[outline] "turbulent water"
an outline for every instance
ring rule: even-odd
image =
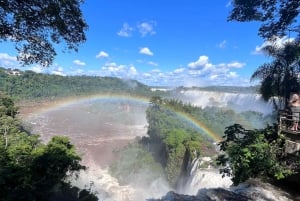
[[[39,133],[44,141],[48,141],[53,135],[64,135],[69,137],[82,156],[83,164],[89,167],[87,171],[81,172],[78,180],[73,181],[74,185],[89,189],[93,192],[95,192],[101,201],[133,201],[150,200],[150,198],[160,198],[170,191],[186,194],[193,195],[205,192],[209,193],[209,188],[221,187],[223,189],[229,190],[231,183],[229,178],[222,179],[217,170],[211,169],[204,169],[200,170],[194,165],[199,165],[200,159],[191,166],[191,173],[189,178],[185,178],[178,189],[172,189],[163,178],[156,178],[146,189],[135,185],[121,185],[117,179],[109,174],[108,167],[112,162],[118,158],[118,151],[129,143],[133,141],[135,137],[146,135],[147,129],[147,124],[145,115],[145,111],[148,105],[140,102],[121,100],[100,100],[86,101],[75,104],[68,105],[28,116],[26,120],[31,126],[34,133]],[[267,103],[263,106],[255,103],[251,98],[238,95],[220,94],[212,92],[202,95],[198,92],[192,92],[183,94],[186,99],[190,99],[194,103],[203,106],[218,102],[227,105],[233,105],[234,101],[240,101],[247,105],[257,109],[262,107],[266,113],[271,109]],[[275,200],[290,200],[278,195],[277,197],[267,197],[266,201]],[[234,190],[242,192],[242,189],[250,189],[249,185]],[[271,194],[279,191],[271,188],[266,190]],[[255,192],[259,194],[257,188],[264,192],[264,187],[257,187]],[[259,98],[255,96],[251,97],[259,102]],[[144,178],[137,178],[141,180]]]
[[[68,136],[79,152],[82,156],[83,164],[89,168],[85,171],[80,172],[78,179],[73,181],[73,184],[79,187],[89,189],[98,195],[100,201],[138,201],[162,196],[171,189],[166,181],[161,178],[155,179],[147,190],[136,185],[120,185],[117,179],[110,175],[108,168],[118,157],[118,151],[131,142],[137,137],[145,136],[147,131],[147,125],[145,111],[148,105],[139,101],[108,99],[102,100],[87,101],[73,104],[30,115],[26,120],[32,127],[32,132],[41,134],[42,139],[46,142],[54,135],[59,135]]]

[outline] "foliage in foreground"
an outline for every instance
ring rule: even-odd
[[[88,192],[79,193],[80,189],[71,186],[63,181],[64,179],[80,170],[85,169],[80,163],[81,159],[75,150],[75,148],[66,137],[58,136],[53,137],[48,144],[42,144],[38,135],[29,134],[22,129],[20,122],[16,119],[17,109],[11,99],[0,94],[0,201],[13,201],[17,200],[24,201],[40,200],[49,201],[59,197],[60,194],[64,196],[63,200],[79,200],[83,199],[90,200],[97,200],[96,197]]]
[[[228,19],[231,20],[242,22],[257,21],[262,22],[258,34],[265,39],[270,39],[275,36],[283,37],[287,35],[291,32],[294,32],[298,35],[295,37],[299,38],[299,22],[298,20],[300,11],[299,10],[299,0],[267,0],[269,1],[254,0],[248,1],[238,0],[231,1],[233,7],[229,16]]]
[[[25,65],[37,63],[43,66],[47,66],[51,65],[57,53],[56,53],[55,48],[56,44],[63,43],[67,49],[77,51],[79,45],[86,40],[85,32],[87,28],[87,25],[82,15],[80,4],[84,1],[80,0],[58,0],[54,1],[42,0],[33,0],[19,1],[7,0],[0,3],[1,10],[0,15],[1,19],[0,28],[0,42],[8,40],[15,44],[15,47],[18,53],[18,60],[22,62]]]
[[[284,153],[284,145],[285,141],[284,136],[278,134],[277,125],[269,126],[267,128],[258,130],[247,130],[238,124],[234,124],[234,125],[227,127],[224,136],[224,140],[219,143],[221,151],[225,154],[218,155],[218,164],[222,166],[221,171],[222,175],[232,177],[232,182],[236,185],[247,180],[247,179],[259,177],[265,179],[271,178],[278,180],[285,178],[300,171],[299,165],[300,161],[299,155],[296,159],[291,160],[289,156]]]

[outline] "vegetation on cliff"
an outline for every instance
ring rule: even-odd
[[[164,175],[172,186],[175,187],[180,177],[189,175],[188,165],[195,158],[203,156],[216,156],[216,151],[212,142],[216,139],[212,139],[196,122],[201,122],[201,125],[205,125],[213,132],[221,137],[224,132],[224,128],[231,125],[235,122],[243,123],[252,129],[254,128],[247,122],[257,119],[260,123],[265,122],[268,117],[264,117],[259,113],[251,111],[237,113],[232,110],[223,108],[213,107],[202,108],[194,106],[190,104],[186,104],[181,101],[173,99],[164,99],[158,96],[153,96],[150,101],[151,102],[146,111],[148,126],[148,136],[138,140],[136,145],[132,145],[123,150],[121,156],[120,160],[115,163],[111,168],[113,175],[117,177],[122,182],[127,182],[136,175],[140,175],[141,169],[146,170],[150,168],[151,174],[147,171],[149,176],[148,181],[154,178]],[[157,163],[158,161],[160,168],[158,168]]]
[[[18,109],[10,98],[0,94],[0,187],[0,200],[6,201],[25,200],[42,200],[46,201],[57,200],[97,200],[97,198],[86,190],[82,191],[66,182],[65,179],[80,170],[86,169],[80,163],[81,158],[76,152],[75,148],[66,137],[58,136],[54,137],[46,144],[41,143],[38,135],[32,134],[23,129],[20,122],[16,117]]]
[[[210,139],[203,133],[199,133],[199,130],[183,119],[176,113],[185,110],[185,108],[190,111],[195,107],[186,105],[181,102],[173,100],[162,99],[159,97],[153,97],[151,100],[151,104],[147,110],[148,132],[149,137],[142,140],[150,144],[150,150],[154,155],[154,157],[163,165],[168,180],[172,186],[176,186],[177,182],[181,175],[187,174],[187,168],[188,162],[202,155],[212,155],[214,152],[214,147],[209,141]]]
[[[285,136],[281,134],[278,134],[278,126],[275,124],[262,129],[252,130],[247,130],[237,123],[226,128],[224,140],[220,142],[220,149],[225,153],[218,156],[218,163],[222,166],[221,171],[224,176],[231,176],[235,185],[245,181],[250,178],[254,178],[273,179],[278,180],[283,179],[293,174],[296,174],[300,172],[299,163],[300,165],[300,159],[299,155],[290,155],[285,153]]]

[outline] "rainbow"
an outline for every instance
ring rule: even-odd
[[[199,133],[204,133],[208,136],[214,141],[216,142],[220,142],[221,141],[221,137],[214,132],[203,123],[194,117],[192,115],[181,112],[173,111],[180,117],[191,124],[198,130],[201,132]]]
[[[50,101],[50,103],[45,104],[36,108],[34,108],[33,112],[25,116],[25,118],[29,118],[32,115],[39,115],[48,112],[60,109],[61,108],[77,104],[83,103],[88,101],[101,100],[105,100],[109,101],[113,100],[130,101],[135,102],[140,104],[144,104],[148,105],[150,102],[149,98],[140,96],[133,96],[126,94],[98,94],[96,95],[82,96],[78,97],[64,98],[60,100],[56,100]],[[204,134],[213,140],[213,141],[218,142],[221,140],[221,137],[215,133],[210,129],[203,123],[192,116],[188,114],[185,113],[172,110],[175,113],[182,119],[187,122],[194,126],[197,130]]]

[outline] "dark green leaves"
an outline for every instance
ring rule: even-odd
[[[259,35],[266,39],[270,39],[276,36],[283,36],[287,35],[291,32],[295,32],[299,36],[299,23],[297,20],[299,13],[300,2],[297,0],[247,0],[233,0],[233,8],[227,20],[234,20],[243,22],[252,21],[259,21],[263,22],[259,30]]]
[[[48,66],[52,63],[56,53],[53,47],[55,43],[65,42],[66,48],[77,51],[78,45],[86,40],[85,32],[87,28],[87,24],[83,18],[80,7],[81,0],[52,0],[46,1],[36,0],[20,1],[6,0],[0,2],[0,38],[2,41],[9,40],[15,42],[17,51],[19,52],[18,58],[24,66],[25,65],[37,63],[43,66]]]
[[[278,135],[277,125],[269,126],[267,128],[259,130],[247,130],[236,124],[226,128],[224,139],[220,144],[220,148],[223,153],[218,156],[217,163],[223,167],[220,170],[223,176],[231,176],[235,185],[245,181],[250,178],[254,178],[258,177],[263,178],[269,178],[282,179],[298,171],[294,168],[290,168],[287,164],[288,158],[284,153],[284,144],[280,135]],[[289,163],[298,163],[296,159],[293,162],[289,161]]]
[[[75,150],[75,147],[70,143],[69,138],[57,136],[52,138],[49,143],[45,145],[40,142],[39,136],[22,132],[20,121],[15,116],[18,109],[14,106],[14,102],[9,98],[0,94],[0,200],[6,201],[25,200],[23,201],[40,200],[51,200],[51,196],[58,194],[65,195],[63,200],[67,200],[74,196],[72,200],[78,200],[78,196],[79,189],[75,189],[77,193],[73,195],[70,193],[71,187],[64,183],[64,179],[69,175],[86,168],[79,163],[81,159]],[[91,200],[97,200],[96,197],[91,195]],[[64,190],[66,194],[62,192]]]

